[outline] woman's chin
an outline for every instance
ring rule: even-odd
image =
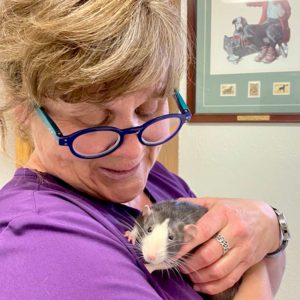
[[[128,178],[123,178],[119,180],[110,179],[109,181],[107,177],[101,176],[96,176],[91,179],[93,192],[97,194],[96,196],[100,199],[105,199],[112,202],[119,203],[125,203],[131,201],[142,194],[146,183],[147,177],[142,174],[138,173]]]
[[[125,204],[133,200],[138,197],[141,193],[141,192],[139,189],[138,191],[124,192],[120,194],[115,193],[115,194],[109,197],[109,200],[116,203],[123,203]]]

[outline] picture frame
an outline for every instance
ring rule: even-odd
[[[279,47],[279,43],[275,45],[276,57],[273,61],[267,62],[256,61],[256,56],[262,52],[262,48],[256,47],[252,53],[247,53],[243,56],[238,57],[238,61],[232,61],[239,55],[235,51],[232,59],[231,55],[233,47],[225,49],[225,36],[233,41],[236,28],[233,19],[244,15],[248,25],[247,29],[252,29],[251,25],[258,25],[262,12],[262,8],[254,4],[267,1],[251,0],[187,0],[188,35],[191,42],[191,58],[188,63],[187,82],[187,103],[192,113],[192,122],[300,122],[300,55],[298,49],[300,45],[300,18],[292,14],[288,18],[290,35],[283,45],[287,47],[286,54]],[[290,11],[300,11],[300,1],[294,0],[282,0],[289,3]]]

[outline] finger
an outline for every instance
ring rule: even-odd
[[[194,284],[194,289],[198,291],[200,291],[207,294],[214,295],[222,292],[230,288],[236,284],[245,272],[248,269],[242,264],[240,264],[229,274],[227,276],[220,279],[219,280],[211,281],[204,283],[198,283]]]
[[[197,233],[194,239],[190,242],[182,246],[178,253],[177,252],[176,258],[182,257],[193,249],[197,246],[202,244],[212,238],[216,233],[222,231],[220,230],[226,226],[228,221],[227,216],[222,210],[222,208],[217,208],[212,211],[208,211],[196,224],[197,228]]]
[[[223,250],[219,243],[214,239],[211,239],[205,243],[196,250],[190,258],[186,259],[180,269],[182,273],[187,274],[194,272],[195,270],[199,270],[204,268],[212,264],[221,258],[223,254]]]
[[[200,270],[206,267],[211,265],[225,255],[224,249],[220,242],[215,238],[211,239],[199,247],[189,258],[185,259],[183,265],[180,269],[183,273],[188,274],[193,272],[196,270]],[[231,251],[227,256],[230,255],[236,251],[236,239],[234,235],[230,241],[225,238],[228,246],[228,250],[235,248],[234,252]],[[238,251],[239,253],[239,258],[244,257],[240,254],[244,253],[245,247],[239,247]],[[221,235],[225,237],[230,235],[230,232],[228,230],[225,230],[223,235],[223,230]]]
[[[203,293],[211,295],[215,295],[220,293],[234,286],[239,280],[239,278],[241,278],[245,271],[243,268],[239,268],[237,269],[236,269],[229,275],[225,278],[220,279],[222,280],[213,281],[203,284],[196,284],[193,286],[195,290]]]
[[[211,265],[208,266],[196,272],[190,273],[189,276],[194,283],[197,284],[204,284],[213,281],[222,280],[220,279],[225,278],[230,274],[239,266],[244,266],[244,268],[246,268],[246,264],[239,259],[237,259],[238,255],[238,250],[232,250],[232,254],[230,256],[229,254],[224,256]]]

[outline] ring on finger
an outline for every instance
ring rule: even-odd
[[[229,245],[228,241],[224,238],[224,236],[220,234],[216,234],[214,238],[216,239],[221,246],[223,250],[223,255],[225,255],[229,250]]]

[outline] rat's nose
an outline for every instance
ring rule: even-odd
[[[146,260],[149,262],[151,262],[155,260],[156,258],[157,257],[153,254],[149,254],[151,255],[147,255]]]

